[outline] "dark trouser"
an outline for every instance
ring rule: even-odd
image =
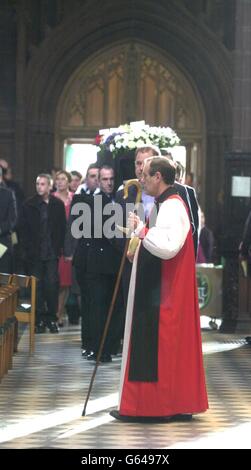
[[[13,273],[13,259],[12,255],[8,249],[0,259],[0,272],[5,273]]]
[[[92,349],[91,325],[90,324],[90,310],[91,292],[88,296],[88,281],[87,274],[82,272],[81,268],[76,268],[76,274],[78,283],[80,287],[81,299],[81,340],[82,348],[91,351]]]
[[[82,346],[86,349],[97,352],[99,348],[112,298],[116,277],[115,275],[111,274],[86,273],[81,275],[81,270],[76,272],[81,291],[81,307],[82,327],[81,332]],[[119,293],[113,313],[110,325],[102,353],[112,354],[117,352],[122,334],[123,324],[123,311],[120,292]]]
[[[55,322],[57,319],[56,314],[58,310],[59,277],[58,274],[58,259],[52,259],[44,261],[39,260],[28,264],[28,269],[29,275],[35,276],[38,280],[37,284],[36,301],[36,324],[38,324],[42,321],[46,322],[48,325],[51,321]]]

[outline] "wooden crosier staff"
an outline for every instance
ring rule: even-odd
[[[96,360],[95,368],[94,368],[89,387],[83,411],[81,416],[86,416],[86,410],[88,401],[90,396],[96,373],[99,363],[100,359],[110,323],[116,300],[120,283],[121,278],[125,263],[130,241],[130,230],[129,230],[121,261],[119,270],[115,285],[111,302],[106,321],[98,352]],[[137,179],[131,179],[133,180],[128,180],[124,188],[124,199],[128,198],[128,190],[130,186],[135,185],[137,188],[137,192],[135,204],[135,209],[137,209],[138,205],[141,200],[141,196],[142,190],[140,184]]]

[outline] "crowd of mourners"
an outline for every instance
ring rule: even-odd
[[[81,318],[81,355],[88,360],[96,360],[97,355],[114,289],[127,236],[116,238],[116,230],[113,237],[108,237],[103,228],[111,215],[106,207],[116,203],[121,206],[123,215],[122,225],[126,226],[126,203],[135,204],[136,194],[136,187],[130,188],[127,198],[123,198],[123,185],[116,189],[114,169],[107,165],[100,166],[96,163],[90,164],[84,176],[77,171],[68,172],[64,170],[54,168],[50,171],[41,173],[36,177],[34,195],[26,200],[21,186],[13,180],[11,168],[6,161],[0,159],[0,272],[16,272],[37,276],[36,315],[35,333],[40,334],[47,332],[58,333],[64,326],[66,311],[69,323],[77,324]],[[131,263],[127,259],[123,272],[121,285],[117,297],[112,318],[104,345],[101,362],[110,362],[113,355],[119,353],[123,337],[125,315],[131,272]],[[176,177],[175,188],[186,204],[192,228],[195,253],[197,257],[198,245],[199,209],[194,188],[183,183],[184,169],[181,164],[176,163]],[[135,151],[135,176],[140,182],[145,160],[150,157],[160,155],[159,149],[153,146],[143,146]],[[148,217],[154,205],[154,198],[146,194],[142,188],[141,199],[144,215]],[[204,256],[206,262],[210,262],[210,255],[202,253],[202,246],[199,245],[199,256]],[[89,208],[90,218],[83,216],[82,203]],[[75,237],[73,228],[74,223],[83,235]],[[94,215],[99,201],[101,220]],[[171,154],[167,153],[164,157],[172,159]],[[214,240],[210,239],[210,247]]]

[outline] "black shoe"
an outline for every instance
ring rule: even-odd
[[[118,410],[112,410],[109,414],[116,419],[124,422],[139,423],[169,423],[179,421],[191,421],[192,419],[192,414],[180,414],[168,416],[133,416],[121,415]]]
[[[91,351],[86,349],[82,349],[82,354],[81,352],[82,356],[82,357],[87,358],[91,353]]]
[[[100,358],[100,362],[105,363],[107,363],[112,362],[112,358],[110,354],[106,353],[103,353]]]
[[[50,321],[52,322],[48,322],[47,326],[49,329],[50,333],[59,333],[59,330],[57,325],[56,322]]]
[[[87,360],[92,360],[96,361],[97,357],[96,353],[92,352],[89,352],[91,353],[87,355]]]
[[[41,321],[36,325],[35,326],[35,333],[37,334],[41,334],[46,332],[46,327],[44,322],[42,321]]]
[[[60,322],[58,322],[58,327],[62,328],[63,326],[64,328],[64,322],[62,321]]]

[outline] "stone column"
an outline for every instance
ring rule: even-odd
[[[236,0],[236,7],[235,41],[234,64],[234,95],[233,118],[233,151],[242,152],[251,152],[251,0]]]
[[[24,181],[24,164],[25,142],[25,80],[26,58],[26,37],[25,14],[25,0],[20,0],[17,5],[17,42],[16,65],[16,111],[15,134],[15,177],[22,182]]]
[[[14,7],[12,2],[2,1],[0,4],[0,64],[1,62],[0,71],[0,158],[8,161],[12,165],[14,158],[14,131],[15,109],[15,91],[16,73],[15,66],[16,44],[16,26],[13,18],[14,16]]]
[[[251,0],[236,0],[235,34],[234,67],[234,76],[233,129],[232,151],[225,159],[226,167],[225,202],[224,206],[225,232],[225,238],[223,244],[224,250],[223,255],[226,261],[224,271],[224,300],[223,304],[224,314],[222,327],[222,331],[235,331],[250,334],[251,330],[251,317],[250,313],[245,306],[250,305],[243,297],[247,291],[243,288],[243,281],[240,276],[241,273],[238,264],[238,247],[242,234],[247,209],[251,199],[238,197],[234,198],[231,194],[231,181],[233,176],[251,176]],[[238,204],[240,209],[237,215],[233,208]]]
[[[54,133],[47,123],[40,123],[38,124],[30,124],[27,128],[27,147],[26,166],[25,173],[26,179],[26,183],[25,187],[27,195],[32,195],[35,191],[35,180],[38,174],[42,172],[47,172],[54,164],[53,158],[54,152]]]

